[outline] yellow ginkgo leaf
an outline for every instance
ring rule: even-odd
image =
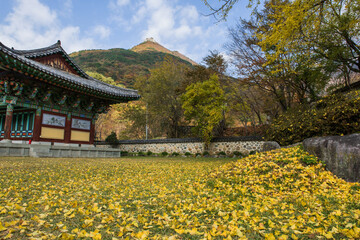
[[[183,229],[175,229],[175,230],[178,234],[182,234],[186,231]]]
[[[6,226],[5,228],[0,222],[0,232],[7,230]]]
[[[135,237],[138,239],[146,239],[149,234],[149,231],[147,230],[145,231],[141,231],[135,234]]]

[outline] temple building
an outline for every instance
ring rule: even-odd
[[[59,41],[55,44],[45,48],[30,50],[16,50],[3,45],[0,41],[0,140],[7,142],[18,140],[40,142],[52,142],[86,144],[94,143],[95,123],[98,114],[106,112],[111,104],[124,103],[141,98],[136,90],[132,90],[110,85],[89,76],[77,66],[61,46],[61,42]]]

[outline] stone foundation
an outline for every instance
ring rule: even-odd
[[[35,144],[9,143],[0,143],[0,156],[38,157],[48,157],[71,158],[116,158],[121,156],[121,149],[103,148],[96,148],[93,146],[88,145],[84,146],[74,145],[76,144],[68,145],[50,145],[50,143],[42,144]]]

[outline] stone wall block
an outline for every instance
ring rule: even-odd
[[[261,146],[259,145],[257,146],[261,148],[261,151],[269,151],[280,148],[280,146],[277,142],[273,141],[268,141],[270,142],[263,142],[265,143]]]
[[[332,172],[339,177],[352,182],[356,181],[360,183],[360,134],[352,134],[345,136],[335,136],[321,137],[305,139],[303,142],[304,149],[310,153],[318,157],[322,161],[326,163],[326,168]]]

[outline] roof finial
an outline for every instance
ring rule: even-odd
[[[60,45],[61,45],[61,41],[59,40],[56,42]]]

